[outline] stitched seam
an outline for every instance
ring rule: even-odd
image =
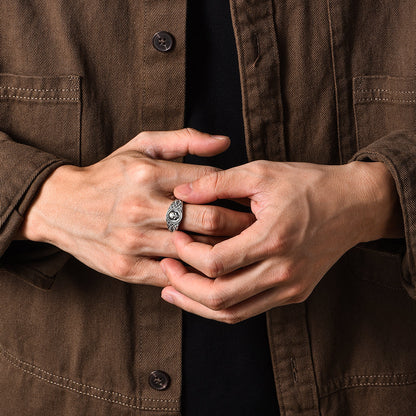
[[[134,397],[130,397],[117,392],[102,389],[74,381],[74,380],[51,373],[35,365],[26,362],[19,359],[1,348],[0,351],[3,356],[9,363],[23,371],[49,383],[55,385],[59,386],[78,393],[96,398],[118,404],[138,409],[147,410],[169,410],[176,411],[176,409],[168,408],[146,408],[122,402],[117,400],[113,400],[79,390],[79,389],[60,383],[51,380],[25,368],[25,366],[38,371],[50,377],[53,377],[59,380],[82,387],[87,388],[108,394],[115,395],[130,401],[138,401],[138,398]],[[179,402],[175,399],[153,399],[143,398],[142,401],[163,402]]]
[[[369,98],[361,98],[357,99],[357,103],[363,102],[376,101],[382,101],[408,103],[416,103],[416,99],[414,100],[398,99],[390,98],[386,98],[373,97]]]
[[[312,391],[312,397],[314,405],[313,409],[316,415],[321,415],[319,403],[319,390],[317,381],[316,370],[316,366],[314,362],[313,355],[313,349],[311,340],[311,336],[308,317],[308,302],[304,302],[304,316],[305,328],[307,335],[308,344],[308,348],[310,356],[310,363],[312,370],[312,374],[313,380],[310,384]]]
[[[84,387],[90,388],[95,390],[103,392],[103,393],[114,394],[126,399],[131,400],[136,400],[136,398],[127,396],[119,393],[98,388],[85,384],[80,383],[68,378],[56,375],[45,370],[35,365],[31,364],[28,363],[21,360],[9,353],[3,350],[2,353],[9,356],[24,366],[30,367],[39,371],[43,373],[48,376],[55,377],[63,381],[66,381],[79,386]]]
[[[331,1],[327,0],[328,27],[329,27],[329,39],[331,54],[331,63],[333,76],[334,88],[334,97],[336,113],[336,119],[337,133],[339,153],[340,164],[344,163],[343,162],[344,156],[343,152],[341,139],[340,118],[340,112],[339,95],[338,86],[337,71],[335,59],[335,53],[334,49],[335,43],[335,35],[333,31],[333,27],[330,2]]]
[[[357,150],[361,149],[362,148],[361,143],[360,131],[359,120],[357,110],[357,104],[355,100],[354,102],[353,109],[354,117],[354,121],[356,133],[356,140]]]
[[[339,391],[344,390],[351,388],[357,387],[372,386],[379,387],[394,386],[398,386],[415,384],[416,380],[412,380],[414,381],[392,382],[388,383],[388,382],[383,383],[379,382],[365,382],[345,385],[330,391],[320,396],[322,398],[327,397]],[[372,377],[370,376],[364,376],[367,377]]]
[[[254,63],[253,62],[253,67],[256,68],[261,58],[260,43],[258,37],[256,33],[254,33],[255,42],[256,48],[256,57]]]
[[[409,382],[405,382],[399,383],[400,382],[394,383],[364,383],[352,384],[345,386],[339,388],[331,391],[319,397],[323,398],[327,397],[339,391],[344,390],[351,388],[358,387],[373,386],[377,387],[395,386],[408,385],[415,384],[416,382],[416,381],[407,381]]]
[[[142,319],[139,319],[139,322],[137,326],[138,330],[139,345],[138,346],[139,349],[138,354],[139,362],[143,362],[143,335],[144,333]],[[144,380],[143,373],[142,371],[138,371],[138,390],[140,395],[144,394],[143,393],[143,387],[145,382]],[[140,315],[138,316],[141,316],[143,301],[143,292],[141,289],[138,296],[138,300],[140,307],[139,311]]]
[[[383,383],[379,382],[367,382],[352,384],[348,384],[350,385],[343,387],[345,388],[361,386],[390,386],[403,385],[407,385],[416,383],[416,382],[414,379],[413,381],[393,382],[387,382]]]
[[[241,83],[241,94],[242,104],[244,119],[244,126],[247,133],[245,139],[247,147],[248,158],[252,160],[253,149],[253,145],[252,140],[253,138],[251,118],[246,116],[249,111],[249,107],[247,95],[247,70],[241,71],[240,79]],[[239,14],[235,4],[235,2],[230,2],[230,9],[232,6],[232,16],[234,16],[235,22],[235,38],[239,45],[243,44]],[[241,47],[236,50],[241,52],[238,54],[239,66],[240,69],[248,67],[245,65],[246,59],[245,52],[244,48]],[[263,147],[265,144],[263,140]]]
[[[86,392],[81,391],[63,384],[55,382],[39,375],[31,371],[25,369],[19,366],[18,364],[14,363],[6,357],[4,358],[14,366],[18,368],[24,372],[32,375],[50,384],[65,388],[66,389],[84,395],[102,400],[116,404],[136,409],[145,410],[159,410],[172,411],[176,411],[176,409],[170,408],[157,408],[153,407],[153,408],[139,406],[126,403],[116,400],[109,399]]]
[[[79,88],[75,88],[55,89],[42,89],[30,88],[16,87],[4,86],[0,86],[0,89],[14,90],[19,91],[41,92],[75,92],[79,91]]]
[[[381,378],[400,377],[407,377],[416,375],[416,372],[410,372],[408,373],[397,373],[387,374],[367,375],[353,375],[345,377],[345,379],[364,378]]]
[[[33,97],[29,97],[16,95],[0,95],[0,98],[13,98],[29,100],[50,101],[79,101],[79,99],[77,98],[65,98],[61,97],[57,98],[53,97],[54,98]]]
[[[385,89],[377,88],[373,88],[375,89],[360,89],[355,91],[356,93],[361,92],[383,92],[392,93],[411,94],[416,94],[416,91],[397,90]]]
[[[288,150],[286,145],[286,141],[287,133],[285,119],[285,110],[282,95],[283,97],[283,87],[282,72],[281,55],[280,57],[279,38],[278,27],[275,16],[276,16],[276,6],[274,1],[270,1],[270,6],[272,13],[271,19],[272,23],[271,25],[275,36],[274,40],[276,44],[275,51],[276,66],[273,66],[277,69],[278,81],[279,86],[278,87],[279,98],[278,103],[280,104],[278,110],[281,114],[281,119],[277,122],[281,126],[280,135],[278,142],[280,154],[286,160],[288,160]],[[267,141],[265,136],[264,141],[264,146],[267,146]]]
[[[82,155],[83,141],[83,114],[84,108],[82,98],[82,92],[81,92],[76,95],[78,95],[79,103],[79,111],[77,112],[77,116],[79,124],[78,149],[78,165],[82,167],[82,159],[83,153]],[[80,86],[77,88],[79,91],[79,87],[81,87],[82,87],[82,79],[80,78],[79,77],[78,84]]]
[[[272,362],[275,367],[278,362],[277,357],[276,348],[272,348],[274,343],[270,341],[274,339],[271,329],[274,325],[273,324],[273,317],[272,313],[268,310],[267,317],[267,329],[268,333],[269,345],[272,357]],[[277,393],[280,397],[278,398],[280,413],[284,416],[287,414],[286,410],[285,405],[280,378],[276,373],[275,368],[273,370],[273,374],[275,382]]]
[[[140,129],[143,130],[145,126],[145,117],[146,113],[145,112],[146,108],[145,108],[147,101],[147,90],[148,82],[145,75],[146,71],[147,59],[147,54],[146,41],[145,43],[146,36],[143,36],[142,43],[143,62],[143,66],[144,70],[140,71],[143,73],[141,85],[143,98],[141,104],[141,112]],[[145,0],[143,2],[143,26],[142,33],[147,33],[147,1]]]

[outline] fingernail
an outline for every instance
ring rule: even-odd
[[[220,140],[225,140],[230,138],[228,136],[216,135],[211,135],[209,136],[213,139]]]
[[[174,303],[174,299],[172,295],[168,293],[167,294],[163,292],[162,292],[161,296],[166,302],[174,304],[172,303]]]
[[[188,184],[183,184],[176,187],[175,190],[175,194],[177,193],[183,196],[185,196],[191,193],[192,191],[192,184],[190,183],[186,183]]]

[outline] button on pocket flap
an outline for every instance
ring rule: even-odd
[[[80,164],[80,128],[81,98],[80,77],[75,75],[39,77],[35,76],[25,76],[9,74],[0,74],[0,130],[6,133],[14,140],[20,143],[32,146],[62,158],[74,164]]]
[[[395,131],[402,130],[414,131],[416,128],[416,78],[409,78],[385,76],[361,76],[353,78],[353,98],[356,128],[356,132],[358,149],[361,149],[374,141]]]

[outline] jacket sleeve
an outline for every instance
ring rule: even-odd
[[[50,287],[52,270],[51,263],[39,261],[43,258],[58,255],[58,250],[45,244],[26,242],[17,242],[12,244],[17,232],[23,221],[24,216],[32,200],[47,177],[59,166],[65,163],[62,159],[33,147],[18,143],[4,133],[0,131],[0,271],[19,276],[38,286],[45,288]],[[63,258],[59,253],[61,266]]]
[[[412,132],[401,131],[392,133],[372,143],[360,150],[353,156],[352,160],[363,161],[374,161],[383,162],[393,177],[399,197],[404,224],[405,242],[405,251],[403,259],[403,283],[410,296],[416,299],[416,134]]]

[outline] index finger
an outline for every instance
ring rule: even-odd
[[[223,152],[230,146],[230,140],[227,136],[212,135],[190,128],[183,128],[185,129],[170,131],[157,131],[143,132],[136,136],[131,142],[131,146],[142,153],[151,158],[156,159],[172,160],[189,154],[201,156],[213,156]]]
[[[244,165],[225,170],[217,171],[202,177],[190,183],[184,183],[178,186],[173,190],[176,197],[190,203],[199,204],[205,204],[220,199],[243,199],[252,196],[255,192],[255,184],[257,179],[249,169]]]
[[[218,168],[202,165],[196,165],[160,160],[149,161],[150,164],[155,164],[160,168],[152,174],[154,180],[157,181],[161,189],[171,194],[176,186],[181,183],[194,181],[204,176],[209,175],[219,170]]]
[[[257,262],[267,257],[267,253],[263,253],[260,243],[264,229],[259,219],[249,227],[236,236],[223,241],[213,246],[199,242],[193,240],[191,236],[181,232],[175,232],[174,238],[174,242],[179,258],[207,276],[212,278],[227,274],[241,268]]]

